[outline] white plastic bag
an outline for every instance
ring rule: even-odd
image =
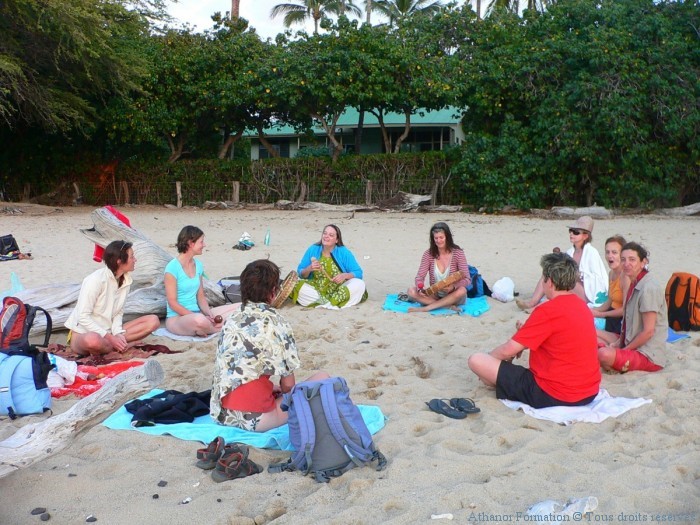
[[[495,282],[492,288],[492,298],[498,300],[502,302],[508,302],[514,300],[514,290],[515,286],[513,280],[508,277],[504,277]]]

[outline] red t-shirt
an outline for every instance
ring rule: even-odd
[[[567,294],[558,296],[537,306],[523,326],[513,337],[515,341],[530,349],[529,365],[538,386],[548,394],[558,400],[566,402],[575,402],[598,393],[601,379],[600,367],[597,355],[597,337],[593,317],[589,308],[581,299],[573,294]]]
[[[275,398],[273,394],[273,384],[270,380],[270,375],[263,375],[257,379],[244,384],[236,388],[221,399],[221,406],[228,409],[246,412],[266,413],[275,409]]]

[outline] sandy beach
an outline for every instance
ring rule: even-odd
[[[77,435],[67,449],[0,479],[0,524],[39,523],[30,510],[45,506],[54,524],[79,524],[92,514],[99,524],[223,524],[302,523],[365,524],[446,523],[447,519],[431,520],[431,515],[452,514],[456,523],[526,523],[526,508],[540,501],[596,496],[599,504],[589,521],[616,523],[664,521],[700,524],[700,414],[698,410],[700,366],[700,333],[668,346],[668,366],[659,373],[604,374],[602,385],[613,396],[649,398],[654,402],[598,424],[557,425],[508,409],[466,367],[468,355],[495,347],[513,335],[515,322],[527,318],[514,304],[488,300],[491,309],[480,317],[393,313],[381,309],[387,294],[403,291],[412,283],[433,222],[446,220],[470,264],[477,266],[489,285],[508,275],[522,296],[529,296],[540,274],[539,257],[554,247],[568,248],[567,219],[469,214],[431,214],[173,209],[161,207],[124,207],[132,225],[175,256],[175,239],[182,226],[193,223],[204,230],[207,247],[201,259],[210,280],[239,274],[247,262],[268,256],[286,272],[295,269],[305,249],[318,240],[325,224],[335,223],[364,270],[370,300],[345,311],[309,310],[287,303],[281,311],[294,328],[303,368],[297,379],[319,368],[347,379],[355,403],[379,405],[388,419],[374,441],[390,462],[385,472],[357,468],[324,485],[297,473],[267,474],[217,484],[193,463],[200,443],[107,428],[98,424]],[[77,283],[100,266],[92,260],[93,246],[78,230],[91,227],[91,207],[55,208],[10,204],[25,213],[4,214],[0,205],[0,234],[13,233],[23,252],[31,252],[34,259],[0,262],[0,289],[8,289],[13,271],[26,289],[54,283]],[[700,274],[700,217],[672,218],[650,215],[626,215],[594,223],[593,244],[602,255],[605,237],[618,233],[649,248],[651,270],[663,286],[674,270]],[[189,344],[153,336],[146,341],[166,345],[183,353],[155,357],[166,370],[162,388],[201,392],[210,388],[216,340]],[[471,397],[482,413],[455,421],[429,411],[425,404],[432,398]],[[5,439],[23,425],[40,420],[41,416],[0,421],[0,439]],[[280,451],[251,449],[251,458],[264,466],[286,456]],[[249,251],[232,250],[244,230],[250,233],[257,245]],[[54,414],[67,410],[77,399],[70,397],[54,401]],[[51,341],[65,343],[66,331],[55,330]],[[269,227],[272,242],[266,247],[262,240]]]

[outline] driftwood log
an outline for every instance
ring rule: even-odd
[[[38,423],[29,424],[21,428],[14,434],[0,443],[0,478],[59,452],[72,443],[72,439],[79,433],[92,427],[105,412],[112,411],[127,401],[158,386],[164,380],[164,373],[160,364],[155,360],[148,360],[143,366],[131,368],[105,383],[101,389],[77,402],[66,412],[53,416]]]
[[[112,241],[121,240],[133,243],[134,253],[139,262],[132,276],[134,280],[124,308],[125,320],[147,314],[155,314],[163,318],[166,312],[165,288],[163,283],[165,266],[174,257],[137,230],[124,224],[105,208],[98,208],[91,213],[94,227],[80,230],[89,240],[104,248]],[[62,329],[77,300],[81,283],[76,284],[55,284],[22,291],[17,294],[20,299],[30,304],[45,308],[51,315],[54,329]],[[210,304],[214,306],[224,304],[225,300],[221,288],[215,282],[204,279],[205,294]],[[32,335],[43,333],[45,329],[44,316],[38,315],[31,332]]]
[[[700,215],[700,203],[696,203],[682,207],[670,208],[662,209],[658,210],[658,213],[669,216],[691,216]]]

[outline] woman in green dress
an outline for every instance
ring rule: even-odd
[[[366,288],[363,279],[363,272],[351,251],[344,246],[340,229],[336,225],[330,224],[325,227],[320,241],[310,246],[304,255],[297,269],[300,278],[291,295],[292,300],[304,306],[324,307],[331,309],[339,309],[355,305],[367,298]]]

